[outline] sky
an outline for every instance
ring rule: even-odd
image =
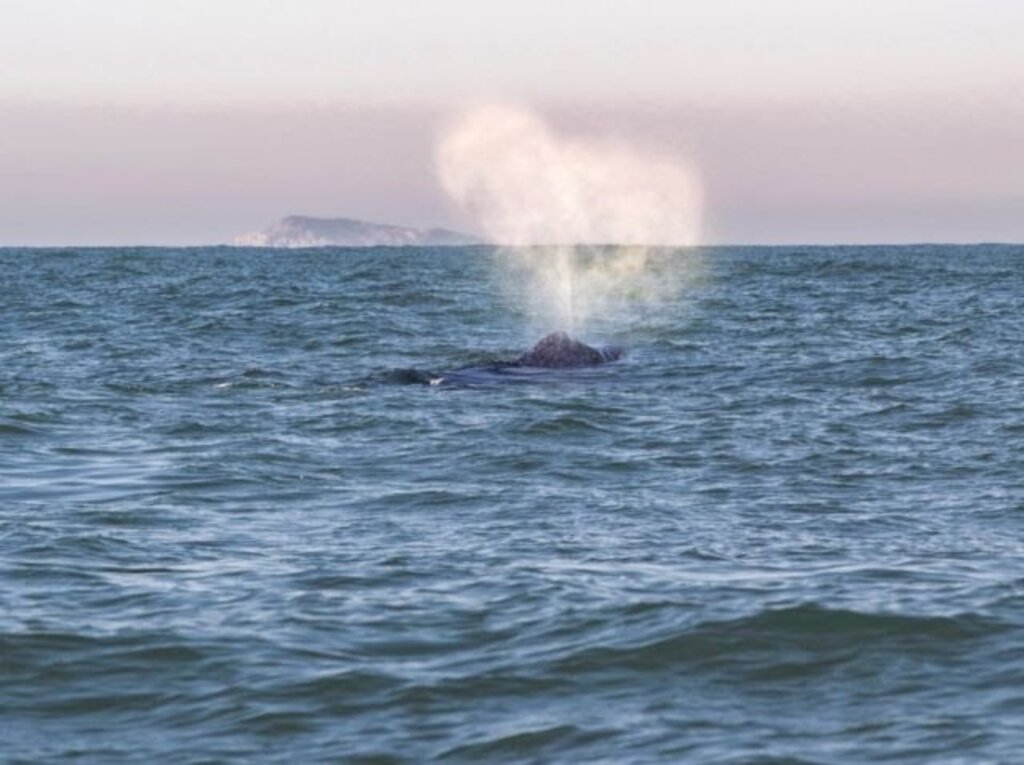
[[[475,104],[510,103],[533,110],[561,135],[619,140],[644,150],[677,155],[698,169],[705,195],[704,240],[710,243],[1024,241],[1024,4],[1015,0],[632,0],[401,1],[265,0],[0,0],[0,245],[221,243],[289,214],[353,217],[399,224],[477,229],[479,224],[447,198],[437,179],[434,150],[454,116]]]

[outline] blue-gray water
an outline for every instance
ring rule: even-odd
[[[717,763],[1020,762],[1024,735],[1024,247],[710,249],[701,275],[675,304],[583,338],[626,343],[629,355],[617,364],[523,383],[454,387],[411,384],[438,372],[515,355],[537,337],[499,289],[489,250],[92,250],[0,252],[0,757],[4,762],[712,762]]]

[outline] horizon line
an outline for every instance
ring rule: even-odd
[[[670,250],[674,249],[761,248],[765,249],[793,247],[861,247],[865,248],[946,246],[953,247],[1003,246],[1016,247],[1024,246],[1024,241],[979,240],[975,241],[942,241],[920,240],[903,242],[820,242],[804,241],[772,243],[733,242],[725,243],[683,244],[565,243],[503,244],[492,242],[440,245],[353,245],[331,244],[300,246],[267,246],[234,244],[229,242],[186,244],[148,244],[144,243],[124,244],[48,244],[38,245],[0,244],[0,250],[48,250],[153,249],[176,250],[199,249],[273,250],[282,251],[342,249],[347,250],[374,249],[400,250],[494,248],[519,249],[546,248],[634,248]]]

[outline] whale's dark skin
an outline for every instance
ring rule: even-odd
[[[616,346],[597,348],[572,338],[566,332],[554,332],[544,337],[531,349],[513,360],[496,362],[486,366],[462,368],[437,376],[429,376],[428,381],[431,385],[453,384],[471,385],[504,382],[540,382],[551,377],[543,374],[548,371],[591,367],[619,360],[624,354],[623,348]]]
[[[554,332],[544,337],[529,351],[521,355],[511,366],[539,368],[568,368],[592,366],[618,360],[623,354],[622,348],[613,346],[599,349],[572,338],[564,332]]]

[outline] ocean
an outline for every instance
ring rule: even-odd
[[[704,248],[694,274],[691,253],[663,253],[662,267],[688,270],[673,300],[596,318],[575,332],[588,342],[623,344],[626,358],[603,367],[435,385],[449,371],[516,357],[549,329],[506,289],[501,252],[487,248],[255,250],[229,248],[0,250],[0,753],[2,762],[491,763],[1015,763],[1024,754],[1024,246]]]

